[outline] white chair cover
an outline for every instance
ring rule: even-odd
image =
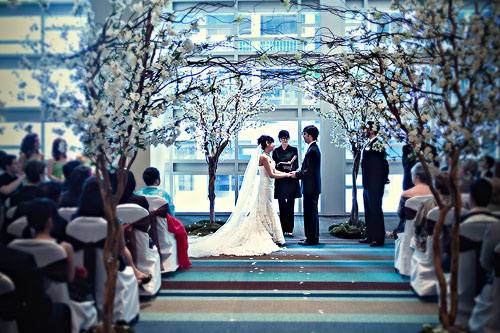
[[[484,331],[488,333],[500,332],[500,244],[498,244],[495,249],[496,268],[492,285],[491,290],[491,297],[492,301],[491,308],[491,312],[487,322],[486,322]]]
[[[418,248],[415,249],[411,259],[411,265],[410,284],[417,295],[421,297],[437,295],[437,281],[435,273],[434,262],[433,257],[434,253],[433,248],[433,236],[431,235],[426,237],[426,246],[425,253]],[[433,218],[436,211],[439,212],[439,208],[435,206],[427,215],[427,220],[435,222],[438,220]]]
[[[25,230],[28,225],[27,217],[23,216],[15,220],[15,221],[8,225],[6,232],[12,237],[17,238],[22,238],[24,230]]]
[[[61,207],[63,208],[59,208],[58,211],[59,215],[67,222],[70,222],[72,219],[72,217],[76,212],[78,208],[76,207]]]
[[[177,244],[174,234],[168,231],[168,227],[167,223],[166,218],[162,217],[156,217],[157,223],[158,236],[160,245],[161,262],[163,267],[162,273],[169,272],[173,272],[178,269]],[[146,196],[149,206],[150,211],[154,211],[168,203],[164,198],[156,196]]]
[[[15,286],[12,280],[6,275],[0,272],[0,299],[7,294],[15,291]],[[12,320],[0,319],[0,332],[5,333],[18,333],[16,321]]]
[[[113,317],[114,321],[122,320],[128,322],[130,322],[139,315],[140,308],[139,305],[139,291],[138,284],[132,269],[130,266],[126,266],[125,270],[118,272],[116,285]],[[107,223],[105,219],[97,217],[78,217],[70,222],[66,228],[66,234],[71,237],[83,243],[96,243],[106,238],[107,234]],[[106,272],[103,261],[103,250],[98,248],[96,251],[96,273],[95,277],[96,299],[98,309],[102,314],[104,292],[106,277]],[[84,266],[84,251],[81,249],[75,252],[74,262],[76,266]]]
[[[402,275],[410,276],[411,272],[411,259],[413,252],[411,245],[415,232],[415,218],[410,220],[406,220],[404,230],[404,232],[398,234],[395,243],[395,253],[394,266],[397,271]],[[405,203],[405,207],[417,212],[425,201],[433,197],[431,196],[417,196],[408,199]]]
[[[161,276],[160,257],[157,248],[152,242],[148,233],[134,228],[133,233],[135,234],[136,264],[137,268],[144,273],[151,274],[152,278],[150,282],[141,286],[139,293],[144,296],[151,296],[156,294],[159,290],[161,286]],[[133,224],[138,222],[149,215],[149,211],[135,204],[124,204],[117,207],[117,216],[124,224]]]
[[[500,332],[500,286],[499,282],[500,274],[500,221],[490,225],[484,235],[483,243],[481,249],[480,264],[490,277],[489,281],[483,288],[480,293],[475,299],[475,304],[469,322],[469,327],[472,332],[486,332],[490,331],[494,328]]]
[[[46,290],[47,294],[54,303],[63,303],[68,305],[71,311],[72,329],[72,333],[77,333],[82,330],[86,330],[97,324],[97,311],[93,302],[77,302],[70,299],[67,284],[66,282],[60,282],[49,279],[45,279],[47,288]],[[63,260],[67,258],[66,253],[62,247],[55,242],[47,240],[23,239],[18,239],[10,242],[9,247],[32,254],[38,268],[43,268],[49,265]]]
[[[476,296],[476,285],[478,277],[476,274],[480,265],[477,250],[473,249],[464,250],[462,248],[459,257],[458,284],[458,309],[456,321],[456,325],[467,326],[474,307],[474,300]],[[480,214],[478,215],[473,215],[465,220],[460,226],[460,234],[463,238],[481,245],[486,230],[494,223],[499,221],[494,217]],[[461,248],[465,240],[461,239]]]

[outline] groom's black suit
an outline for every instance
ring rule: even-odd
[[[321,192],[321,175],[320,171],[321,155],[319,148],[316,142],[312,142],[307,151],[302,164],[301,170],[297,171],[296,176],[302,180],[303,205],[304,215],[304,229],[307,243],[316,244],[319,242],[319,227],[318,204],[319,195]]]

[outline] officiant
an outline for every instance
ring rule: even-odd
[[[275,187],[274,198],[278,200],[279,208],[279,215],[282,228],[285,237],[293,237],[294,219],[294,210],[295,198],[300,198],[301,194],[299,180],[295,178],[282,178],[280,179],[275,179]],[[273,150],[272,157],[276,164],[276,169],[283,172],[289,172],[297,170],[299,168],[298,161],[298,149],[288,144],[290,137],[289,132],[285,130],[281,130],[278,135],[281,145]]]

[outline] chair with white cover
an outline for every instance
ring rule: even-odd
[[[487,274],[480,264],[481,249],[485,233],[493,223],[498,223],[498,220],[493,215],[479,214],[472,212],[465,216],[463,221],[460,226],[460,247],[458,277],[458,309],[455,324],[467,327],[475,304],[474,298],[480,294],[482,289],[487,281]]]
[[[76,207],[62,207],[58,209],[58,213],[62,219],[63,218],[66,222],[70,222],[72,219],[72,217],[76,212],[78,208]]]
[[[485,332],[489,333],[498,332],[500,331],[500,243],[495,248],[495,265],[494,274],[491,291],[492,307],[491,305],[492,312],[485,325]]]
[[[12,280],[6,275],[0,272],[0,307],[3,311],[0,311],[0,332],[5,333],[16,333],[18,332],[15,315],[16,314],[12,312],[16,310],[15,290],[15,286]]]
[[[150,213],[156,217],[156,228],[158,237],[159,249],[161,260],[162,273],[167,272],[174,272],[179,268],[177,253],[177,243],[174,234],[168,231],[168,224],[167,224],[165,208],[168,203],[164,198],[157,196],[146,196],[149,206]]]
[[[395,242],[395,251],[394,268],[402,275],[410,276],[411,272],[411,258],[413,251],[411,243],[415,233],[414,228],[416,214],[424,202],[432,198],[432,196],[416,196],[406,200],[405,207],[408,213],[407,214],[410,219],[407,219],[405,223],[404,232],[397,234],[397,238]]]
[[[8,226],[6,230],[9,239],[26,238],[27,238],[28,234],[31,234],[31,230],[28,226],[28,222],[26,216],[22,216],[17,219],[10,224]]]
[[[11,248],[32,254],[38,267],[44,275],[47,294],[53,303],[62,303],[67,304],[70,308],[71,312],[72,332],[77,333],[83,330],[89,329],[97,324],[97,311],[93,301],[78,302],[71,300],[69,295],[67,281],[68,262],[66,253],[62,247],[54,241],[48,240],[26,239],[17,239],[8,244]]]
[[[71,221],[66,227],[66,233],[68,240],[73,246],[75,253],[74,260],[75,266],[86,267],[88,274],[88,278],[94,286],[95,298],[98,309],[102,314],[106,276],[106,272],[103,260],[103,248],[107,233],[107,223],[105,219],[98,217],[88,217],[82,216]],[[123,270],[118,272],[116,283],[113,319],[115,321],[123,320],[128,323],[135,319],[139,314],[139,288],[132,267],[126,265]]]
[[[425,240],[425,248],[423,252],[417,245],[411,259],[411,264],[410,285],[417,295],[421,297],[437,295],[437,282],[434,264],[433,233],[434,228],[439,216],[439,207],[435,207],[428,212],[426,219],[427,219],[425,227],[427,236]]]
[[[117,216],[125,225],[125,233],[128,247],[133,257],[135,264],[140,271],[147,274],[151,274],[152,278],[148,283],[142,285],[139,292],[141,296],[151,296],[156,294],[159,290],[161,286],[161,270],[160,257],[157,249],[150,237],[148,233],[150,226],[150,216],[149,211],[136,204],[123,204],[117,206]]]
[[[485,232],[481,249],[480,262],[481,266],[485,271],[488,277],[487,281],[480,293],[475,299],[474,307],[468,324],[471,332],[500,332],[500,222],[490,224],[489,228]]]
[[[8,208],[6,212],[5,216],[7,220],[11,220],[14,216],[17,209],[17,206],[13,206],[13,207]]]

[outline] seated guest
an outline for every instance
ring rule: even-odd
[[[165,191],[159,188],[161,181],[159,170],[153,167],[147,167],[143,173],[143,179],[146,186],[135,192],[135,194],[145,196],[159,196],[165,199],[168,204],[169,208],[169,214],[175,216],[175,208],[173,204],[172,200],[169,194]]]
[[[22,141],[20,149],[19,163],[20,167],[24,170],[28,164],[28,162],[33,160],[36,161],[43,161],[44,157],[40,150],[40,141],[38,135],[34,133],[30,133],[25,136]]]
[[[66,191],[68,187],[68,183],[72,172],[75,168],[82,164],[82,162],[78,160],[72,160],[70,161],[69,161],[63,165],[62,170],[64,177],[63,187],[63,191]]]
[[[59,203],[61,195],[61,190],[62,186],[59,182],[49,181],[48,182],[44,182],[39,185],[39,189],[38,198],[44,198],[48,199],[53,202],[52,209],[53,209],[52,216],[53,217],[52,221],[53,226],[50,233],[56,240],[61,241],[65,239],[65,231],[67,223],[59,214],[58,211]],[[23,203],[19,206],[16,212],[16,217],[26,215],[28,211],[32,209],[31,207],[32,201]]]
[[[458,177],[460,182],[460,193],[469,193],[470,187],[473,182],[477,179],[478,171],[478,164],[476,160],[470,159],[465,159],[461,164]]]
[[[75,214],[74,218],[81,216],[92,217],[100,217],[105,218],[104,207],[97,179],[95,176],[90,176],[84,183],[81,196],[80,197],[77,211]],[[120,239],[120,254],[125,260],[126,264],[131,266],[134,272],[136,278],[141,285],[147,283],[151,280],[151,276],[140,271],[134,264],[131,253],[125,245],[124,234],[122,226],[120,225],[121,238]]]
[[[406,218],[405,213],[405,204],[406,200],[413,197],[418,196],[432,195],[429,185],[431,180],[426,173],[424,168],[421,163],[416,163],[411,170],[412,180],[414,186],[409,189],[405,190],[401,195],[398,210],[398,216],[400,217],[400,221],[397,227],[393,231],[386,234],[387,238],[396,238],[398,233],[403,232]]]
[[[68,306],[63,304],[53,304],[45,293],[45,288],[42,274],[37,267],[33,256],[27,253],[6,247],[6,246],[0,243],[0,271],[6,274],[14,283],[16,288],[15,293],[15,300],[18,305],[15,309],[16,322],[19,333],[29,333],[33,332],[48,333],[66,333],[70,331],[71,325],[71,314]]]
[[[52,148],[52,158],[48,160],[47,167],[47,172],[48,178],[59,183],[63,183],[64,181],[63,167],[66,162],[67,158],[67,145],[66,141],[62,138],[57,138],[53,141]]]
[[[174,207],[171,203],[171,199],[168,193],[158,188],[160,184],[160,176],[159,172],[156,168],[150,167],[145,169],[143,176],[143,180],[147,186],[136,192],[137,194],[149,196],[158,196],[164,198],[168,204],[169,210],[166,217],[167,223],[168,231],[174,234],[176,240],[178,264],[179,264],[179,270],[185,270],[191,268],[191,263],[189,259],[187,251],[188,249],[188,237],[184,225],[178,219],[173,216]]]
[[[485,179],[481,179],[471,184],[470,191],[469,204],[471,208],[468,214],[463,217],[461,223],[468,221],[474,216],[474,220],[478,219],[482,220],[491,218],[495,219],[492,214],[488,208],[489,203],[490,204],[493,191],[493,187],[490,181]]]
[[[483,241],[486,232],[490,226],[499,223],[497,218],[489,211],[487,207],[491,200],[492,186],[490,182],[486,179],[481,179],[471,184],[470,191],[469,204],[471,208],[469,212],[463,216],[461,220],[460,231],[460,250],[458,280],[458,307],[456,325],[467,326],[474,307],[475,301],[479,301],[477,297],[487,283],[488,279],[487,273],[481,269],[479,262],[482,244],[478,243]]]
[[[27,163],[25,170],[25,183],[19,191],[14,194],[11,198],[11,207],[16,206],[25,201],[29,201],[34,199],[39,196],[39,189],[38,185],[44,180],[45,176],[45,164],[41,161],[36,160],[32,160]]]
[[[425,202],[415,218],[415,236],[416,246],[425,253],[427,238],[434,231],[429,228],[427,219],[427,215],[430,210],[436,206],[434,198],[431,198]],[[433,183],[434,187],[438,193],[443,203],[449,203],[451,199],[450,198],[450,191],[449,174],[446,172],[442,172],[435,177]]]
[[[61,198],[62,185],[60,183],[53,181],[48,181],[40,184],[39,185],[39,193],[38,197],[51,199],[57,206],[58,208]]]
[[[492,212],[496,214],[500,214],[500,178],[495,177],[490,179],[490,181],[492,185],[492,195],[490,203],[487,208]]]
[[[495,160],[492,156],[486,155],[481,159],[479,164],[480,172],[480,178],[492,178],[494,175]]]
[[[88,166],[80,165],[74,169],[69,178],[67,190],[62,193],[60,207],[77,207],[79,198],[81,194],[83,186],[85,180],[91,176],[91,170]]]
[[[0,167],[4,173],[0,177],[0,196],[2,203],[8,198],[18,189],[19,189],[25,176],[19,172],[16,156],[5,154],[0,160]]]
[[[51,232],[53,228],[54,218],[54,212],[56,209],[54,202],[45,198],[40,198],[33,200],[30,204],[30,208],[26,215],[29,226],[34,230],[35,234],[34,239],[39,240],[50,241],[57,242],[55,238],[52,237]],[[60,246],[63,248],[67,255],[68,265],[68,270],[67,281],[72,282],[74,278],[75,269],[73,265],[73,260],[74,254],[72,246],[68,243],[64,242],[58,242]]]
[[[136,204],[148,210],[149,210],[149,204],[146,198],[142,196],[134,194],[136,183],[135,178],[132,172],[127,171],[127,181],[123,193],[119,202],[119,204],[123,204],[130,203]],[[110,177],[111,184],[114,192],[116,192],[117,186],[117,179],[116,174],[111,174]]]

